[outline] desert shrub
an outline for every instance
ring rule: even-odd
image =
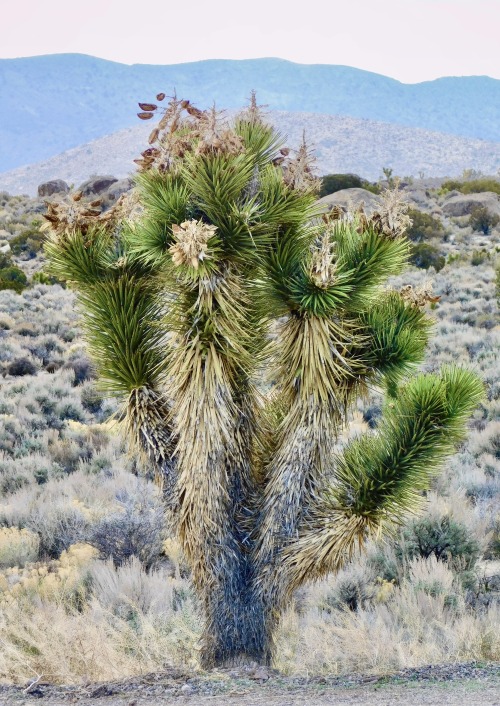
[[[476,267],[481,265],[488,261],[490,257],[488,251],[483,248],[479,250],[473,250],[471,257],[471,265]]]
[[[490,559],[496,560],[500,559],[500,514],[498,514],[493,521],[492,525],[491,535],[485,555],[485,559]]]
[[[423,269],[428,269],[432,267],[438,272],[443,269],[446,263],[445,257],[440,252],[438,248],[432,245],[424,243],[413,244],[411,251],[410,262],[417,267]]]
[[[64,288],[66,287],[66,283],[54,276],[48,273],[43,269],[34,273],[31,279],[31,284],[33,285],[37,284],[48,285],[53,285],[57,284]]]
[[[408,214],[412,220],[412,224],[407,230],[407,235],[410,240],[415,243],[420,243],[421,241],[442,236],[444,228],[440,220],[431,215],[416,209],[409,209]]]
[[[34,473],[33,473],[35,480],[38,485],[42,485],[46,483],[48,480],[49,476],[49,472],[47,468],[41,468],[34,470]]]
[[[81,392],[81,402],[83,407],[89,412],[96,415],[102,408],[104,397],[92,384],[82,385]]]
[[[372,570],[377,579],[392,583],[398,583],[404,571],[400,560],[396,555],[393,544],[383,547],[377,546],[370,552],[367,558],[367,564]]]
[[[26,527],[32,532],[38,535],[40,543],[40,555],[50,558],[57,558],[72,545],[84,541],[89,529],[89,521],[81,507],[77,503],[65,506],[61,503],[45,507],[38,505],[33,508],[26,520]]]
[[[16,294],[21,294],[26,286],[19,282],[13,281],[5,280],[0,277],[0,291],[9,290],[13,290],[11,291],[18,293]]]
[[[368,603],[374,596],[374,577],[368,569],[364,566],[349,565],[337,575],[332,587],[325,596],[321,609],[328,611],[332,609],[341,610],[346,608],[353,611],[366,607]]]
[[[35,225],[23,231],[18,235],[11,239],[9,244],[14,255],[18,256],[23,255],[31,259],[37,256],[37,255],[42,249],[45,236]]]
[[[319,195],[320,198],[344,189],[353,188],[362,188],[372,192],[373,193],[377,194],[381,191],[378,186],[362,178],[355,174],[330,174],[322,177]]]
[[[29,479],[25,475],[21,474],[12,474],[8,475],[0,475],[0,495],[5,496],[15,492],[25,486],[29,484]]]
[[[29,342],[26,346],[31,353],[42,361],[42,365],[47,365],[55,356],[57,360],[64,353],[64,348],[60,341],[55,335],[50,334],[45,336],[37,338],[34,342]]]
[[[37,371],[37,366],[27,357],[23,357],[13,360],[7,367],[7,374],[14,376],[19,376],[34,375]]]
[[[80,463],[88,461],[92,456],[92,448],[89,442],[80,444],[74,439],[63,438],[56,440],[49,445],[48,449],[51,460],[59,466],[63,472],[69,474],[74,472],[79,467]],[[68,414],[72,412],[65,407],[63,408]],[[71,418],[66,416],[65,419]],[[60,416],[61,412],[57,414]]]
[[[0,289],[12,289],[18,293],[22,292],[28,283],[27,275],[18,267],[13,265],[0,269]]]
[[[434,555],[426,559],[418,558],[411,561],[408,568],[406,580],[416,593],[422,592],[432,597],[442,596],[444,599],[444,604],[450,607],[456,606],[458,588],[455,575],[448,565],[443,562],[438,560]]]
[[[64,369],[73,370],[74,374],[74,380],[73,384],[77,386],[87,380],[95,379],[96,376],[94,367],[89,359],[85,357],[71,358],[64,366]]]
[[[474,231],[481,232],[486,235],[490,233],[492,228],[496,226],[500,221],[500,217],[497,215],[490,212],[486,206],[477,206],[471,210],[469,224]]]
[[[441,188],[442,191],[449,191],[456,190],[464,194],[488,192],[493,192],[500,195],[500,183],[498,180],[490,178],[482,178],[480,179],[473,179],[469,181],[457,180],[448,180],[443,182]]]
[[[401,540],[395,545],[396,555],[400,561],[405,560],[412,560],[419,557],[425,559],[434,556],[437,560],[450,561],[458,560],[464,569],[472,569],[480,555],[480,550],[477,541],[471,536],[467,527],[446,514],[441,517],[426,516],[414,521],[402,531]]]
[[[12,256],[10,252],[0,252],[0,270],[10,267],[13,263],[12,258]]]
[[[112,558],[117,565],[121,565],[132,557],[137,557],[146,568],[150,568],[158,559],[163,551],[163,543],[165,539],[165,528],[164,511],[160,503],[152,497],[126,497],[122,503],[119,511],[103,517],[99,523],[95,525],[86,540],[98,550],[102,558]]]
[[[22,568],[28,563],[33,562],[37,559],[39,550],[40,542],[38,536],[34,533],[26,529],[20,529],[13,527],[0,527],[0,568],[17,566]]]
[[[15,319],[4,312],[0,312],[0,331],[7,331],[12,329],[15,325]]]
[[[36,337],[40,334],[40,329],[35,323],[27,321],[23,321],[14,326],[14,332],[19,335],[25,337]]]
[[[495,460],[500,460],[500,421],[492,421],[479,433],[474,435],[470,442],[470,448],[475,457],[485,454],[490,454]]]
[[[77,400],[68,400],[58,405],[56,411],[57,416],[62,420],[70,420],[78,422],[85,422],[85,415],[80,404]]]

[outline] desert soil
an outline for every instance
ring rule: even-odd
[[[173,669],[164,672],[107,683],[81,686],[55,686],[42,681],[23,687],[0,685],[0,706],[27,706],[32,703],[41,706],[67,706],[72,703],[82,706],[165,706],[172,704],[191,706],[323,706],[333,705],[390,706],[397,704],[408,706],[500,706],[500,664],[465,664],[430,666],[386,676],[324,677],[304,678],[284,677],[260,667],[235,670],[216,671],[196,675]]]

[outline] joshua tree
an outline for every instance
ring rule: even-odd
[[[124,424],[128,437],[162,485],[169,526],[182,545],[205,619],[202,650],[204,664],[231,664],[249,659],[264,663],[272,658],[273,632],[295,589],[344,565],[370,536],[390,530],[420,506],[423,491],[464,432],[467,418],[480,398],[483,386],[469,371],[449,367],[436,374],[415,374],[415,366],[422,360],[430,326],[424,307],[429,294],[406,287],[400,292],[387,288],[387,278],[402,271],[410,251],[404,232],[408,220],[397,192],[387,192],[374,216],[335,210],[324,216],[317,204],[309,152],[304,143],[295,155],[283,146],[281,137],[266,123],[254,101],[231,125],[213,111],[199,111],[187,101],[171,100],[140,159],[132,206],[124,201],[103,215],[97,202],[83,203],[78,192],[67,202],[51,203],[47,217],[51,231],[46,245],[54,274],[71,282],[78,292],[87,339],[104,386],[125,401]],[[377,429],[342,445],[341,436],[355,400],[373,385],[386,390],[385,414]],[[143,120],[152,117],[156,104],[141,104]]]

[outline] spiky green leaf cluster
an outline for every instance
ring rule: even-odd
[[[418,375],[399,391],[398,398],[386,406],[383,420],[376,435],[366,434],[351,442],[337,461],[335,468],[335,486],[331,493],[332,506],[349,514],[361,516],[374,522],[381,523],[400,521],[408,512],[417,511],[421,501],[421,491],[425,489],[447,455],[452,453],[457,443],[463,438],[467,419],[484,394],[483,384],[473,372],[456,367],[443,368],[440,374]]]

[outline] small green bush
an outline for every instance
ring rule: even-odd
[[[378,186],[362,178],[355,174],[329,174],[321,177],[321,184],[319,196],[320,198],[344,189],[355,188],[362,188],[376,194],[380,193],[380,190]]]
[[[39,271],[34,273],[31,279],[31,285],[39,284],[46,285],[52,285],[57,284],[65,288],[67,284],[56,277],[49,274],[43,269]]]
[[[406,233],[408,237],[412,242],[417,243],[433,238],[442,236],[444,228],[440,220],[428,214],[417,209],[409,209],[408,214],[412,220],[412,225],[407,229]]]
[[[455,190],[465,194],[488,192],[493,192],[500,195],[500,183],[498,180],[490,178],[482,178],[468,181],[456,180],[448,180],[443,182],[441,189],[443,192]]]
[[[43,233],[35,226],[28,229],[11,239],[10,244],[12,253],[17,256],[24,255],[31,259],[37,256],[38,253],[42,250],[45,237]]]
[[[26,287],[22,283],[8,280],[5,280],[0,277],[0,290],[12,290],[18,294],[21,294]]]
[[[412,251],[410,257],[410,262],[417,267],[423,269],[428,269],[432,266],[438,273],[445,266],[446,262],[445,258],[436,247],[425,243],[419,243],[412,246]]]
[[[12,266],[13,262],[12,261],[12,257],[10,252],[0,252],[0,270]]]
[[[471,210],[469,224],[474,231],[481,232],[486,235],[490,233],[492,228],[496,226],[500,221],[500,217],[497,215],[490,212],[486,206],[477,206]]]
[[[104,399],[103,395],[92,385],[87,385],[82,387],[81,394],[81,402],[83,407],[89,412],[93,414],[97,413],[101,410]]]
[[[20,294],[27,285],[28,281],[27,277],[25,274],[20,268],[14,265],[11,265],[0,269],[0,289],[12,289]]]
[[[433,555],[439,560],[448,561],[459,561],[463,570],[471,570],[474,566],[480,555],[479,545],[475,539],[470,537],[468,530],[464,525],[446,515],[440,518],[424,517],[414,521],[402,531],[402,538],[395,548],[396,555],[399,560],[409,560],[419,557],[426,559]]]
[[[471,257],[471,264],[474,266],[479,266],[483,264],[489,260],[489,254],[484,248],[480,250],[473,250]]]

